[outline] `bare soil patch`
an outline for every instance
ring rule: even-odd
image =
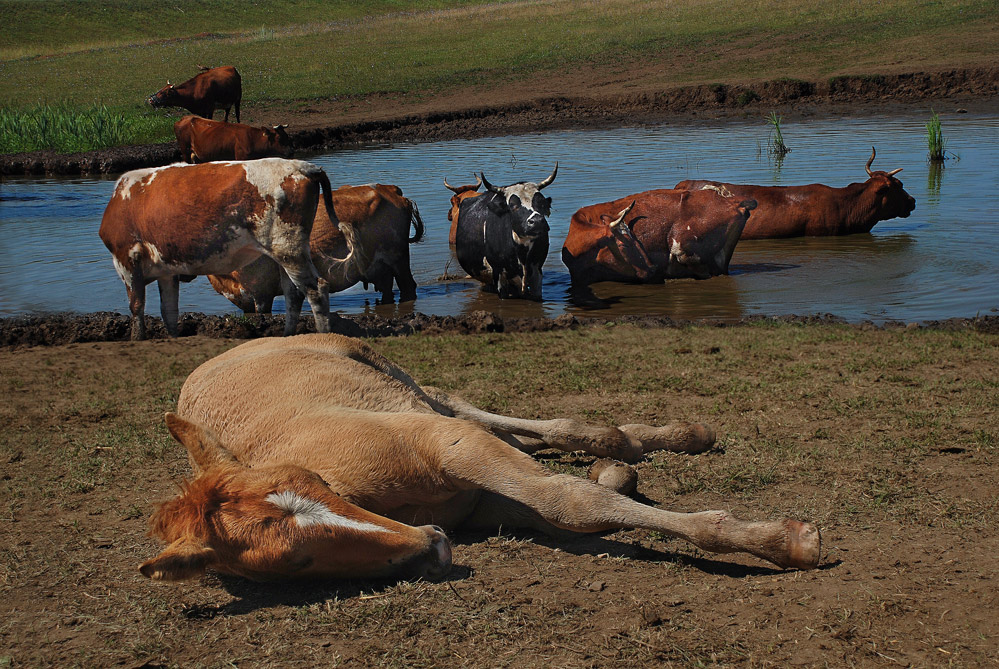
[[[724,507],[745,518],[789,515],[815,521],[825,536],[820,570],[784,573],[750,557],[706,555],[683,543],[645,531],[626,531],[561,543],[533,534],[455,535],[455,572],[441,583],[326,582],[259,584],[211,575],[198,582],[172,586],[148,582],[135,567],[159,548],[144,532],[153,503],[173,495],[187,471],[186,456],[163,429],[163,413],[174,408],[182,381],[197,365],[242,340],[198,335],[142,342],[100,341],[0,348],[0,494],[0,663],[15,666],[439,666],[445,664],[480,666],[991,666],[999,656],[997,502],[999,479],[999,338],[967,320],[928,327],[875,327],[767,319],[735,326],[642,327],[604,323],[536,332],[488,332],[466,335],[424,329],[421,335],[372,339],[372,344],[425,383],[436,385],[489,409],[527,417],[567,416],[603,424],[699,419],[717,428],[720,448],[700,456],[654,455],[639,465],[639,498],[677,511]],[[545,452],[536,455],[554,470],[582,475],[593,458]]]

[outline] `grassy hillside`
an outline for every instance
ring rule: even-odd
[[[583,66],[647,66],[670,84],[846,74],[994,61],[999,52],[999,6],[993,0],[897,0],[839,3],[809,0],[794,3],[766,0],[734,4],[723,0],[689,0],[675,4],[640,0],[508,2],[387,1],[321,3],[315,0],[281,0],[267,5],[219,0],[204,3],[109,0],[0,0],[0,10],[11,27],[0,38],[0,106],[21,107],[44,102],[141,108],[144,99],[165,83],[194,76],[197,65],[235,64],[243,75],[245,102],[302,102],[325,98],[402,92],[443,93],[474,85],[498,86],[542,72],[571,71]]]

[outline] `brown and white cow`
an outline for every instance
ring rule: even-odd
[[[402,195],[401,189],[391,185],[374,184],[361,186],[343,186],[332,192],[332,200],[337,218],[333,221],[321,208],[317,213],[310,241],[313,262],[328,283],[330,292],[340,292],[360,282],[372,284],[385,304],[393,301],[393,280],[398,286],[402,302],[415,300],[417,286],[410,269],[409,244],[422,240],[424,226],[415,203]],[[261,258],[227,275],[209,275],[209,280],[215,289],[246,313],[270,313],[274,297],[282,293],[279,266],[268,258]],[[350,248],[340,226],[351,225],[355,248]],[[411,224],[414,229],[413,237],[408,236]]]
[[[451,186],[445,177],[444,181],[444,185],[455,194],[450,199],[451,205],[447,217],[451,223],[449,234],[449,244],[453,247],[456,242],[458,216],[460,208],[460,204],[463,200],[481,195],[478,189],[483,181],[478,175],[474,175],[477,183],[458,186]]]
[[[178,85],[169,83],[147,99],[147,103],[155,108],[164,107],[181,107],[196,115],[211,119],[216,109],[225,109],[224,121],[228,121],[230,109],[234,108],[236,122],[240,121],[241,77],[235,68],[230,66],[212,68],[200,67],[203,71],[194,77]]]
[[[759,205],[743,231],[742,239],[760,239],[805,236],[822,236],[867,233],[880,221],[898,217],[907,218],[915,208],[915,199],[904,190],[902,182],[894,177],[902,168],[889,171],[870,171],[876,152],[872,146],[872,153],[865,167],[869,179],[862,183],[855,183],[839,188],[818,184],[795,186],[759,186],[732,184],[713,181],[691,180],[682,181],[675,187],[690,190],[708,188],[723,189],[737,198],[753,198]]]
[[[599,532],[621,528],[642,528],[680,537],[709,552],[748,552],[782,567],[815,568],[820,558],[820,533],[814,525],[790,519],[745,522],[724,511],[677,513],[644,505],[590,480],[550,472],[524,452],[539,445],[634,460],[657,448],[698,453],[711,445],[715,435],[702,425],[592,427],[569,419],[524,420],[487,413],[432,388],[420,387],[408,374],[359,340],[328,334],[252,340],[199,366],[183,385],[176,415],[167,416],[171,432],[188,450],[197,478],[153,516],[152,533],[170,544],[163,553],[139,567],[145,575],[166,581],[196,576],[208,567],[257,579],[292,576],[390,576],[402,571],[433,576],[446,571],[450,556],[439,528],[527,527],[555,534]]]
[[[321,168],[306,162],[273,158],[254,161],[171,166],[131,171],[120,177],[103,217],[99,233],[110,252],[117,272],[126,286],[132,318],[132,339],[145,339],[145,285],[156,280],[159,285],[162,317],[169,334],[177,335],[179,281],[191,281],[196,275],[229,273],[265,254],[279,264],[285,272],[284,291],[288,306],[284,333],[293,334],[299,317],[304,295],[309,299],[318,332],[329,332],[329,303],[327,282],[321,281],[309,253],[309,238],[321,192],[328,215],[335,217],[328,178]],[[349,225],[343,228],[352,235]]]
[[[614,201],[581,208],[573,215],[562,251],[563,262],[568,268],[574,284],[583,285],[600,281],[612,281],[652,283],[671,278],[706,278],[727,273],[731,258],[750,213],[757,206],[754,200],[725,197],[713,190],[691,191],[660,189],[627,196]]]
[[[291,140],[285,131],[286,125],[266,126],[256,127],[238,123],[220,122],[189,114],[174,124],[174,132],[178,142],[182,158],[189,163],[225,160],[246,160],[267,157],[290,157],[294,154]]]

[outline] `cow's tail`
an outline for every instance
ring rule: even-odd
[[[411,219],[410,221],[414,228],[414,235],[408,239],[408,243],[418,243],[423,237],[425,227],[415,202],[409,199]]]
[[[330,220],[338,223],[339,219],[336,215],[332,199],[332,190],[330,181],[327,175],[323,169],[316,166],[312,166],[316,169],[308,175],[312,178],[314,178],[319,182],[323,202]]]

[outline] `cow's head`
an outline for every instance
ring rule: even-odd
[[[551,199],[542,195],[541,191],[553,182],[557,174],[557,162],[552,172],[546,179],[538,183],[524,182],[504,187],[497,187],[488,182],[485,176],[481,174],[482,182],[488,191],[496,195],[488,200],[488,207],[491,213],[500,218],[510,222],[516,244],[529,247],[537,239],[548,234],[549,228],[547,217],[550,213]]]
[[[570,231],[563,248],[563,262],[569,267],[574,283],[584,283],[605,279],[608,275],[603,271],[595,271],[594,263],[602,269],[630,280],[647,281],[656,270],[642,245],[635,237],[626,219],[636,204],[634,199],[624,210],[599,214],[600,225],[586,224],[575,227],[577,219],[585,210],[579,211],[570,224]],[[583,217],[589,219],[591,215]]]
[[[675,222],[668,235],[669,253],[667,276],[675,278],[689,277],[704,279],[727,273],[731,257],[752,210],[758,206],[756,200],[750,199],[739,201],[714,190],[681,191],[682,222]]]
[[[206,426],[167,413],[167,424],[173,437],[185,445],[200,474],[182,487],[181,495],[162,504],[151,520],[151,534],[169,543],[162,553],[139,566],[141,573],[155,580],[179,580],[201,576],[208,567],[255,580],[316,577],[440,577],[449,571],[451,564],[450,544],[441,530],[433,526],[413,527],[370,513],[340,498],[316,473],[294,465],[273,465],[250,469],[238,463]]]
[[[176,87],[167,80],[167,84],[154,94],[147,98],[147,103],[154,108],[158,108],[168,106],[177,106],[176,103],[179,98],[179,94],[176,89]]]
[[[872,153],[865,167],[869,179],[866,185],[868,192],[873,192],[873,204],[875,221],[886,220],[897,217],[907,218],[915,208],[915,199],[904,190],[903,185],[894,175],[900,172],[903,168],[898,168],[889,172],[881,171],[872,171],[871,167],[876,155],[875,147],[872,147]]]
[[[293,156],[294,150],[291,139],[287,134],[285,130],[288,126],[285,124],[262,128],[267,146],[272,151],[271,155],[281,157],[289,158]]]

